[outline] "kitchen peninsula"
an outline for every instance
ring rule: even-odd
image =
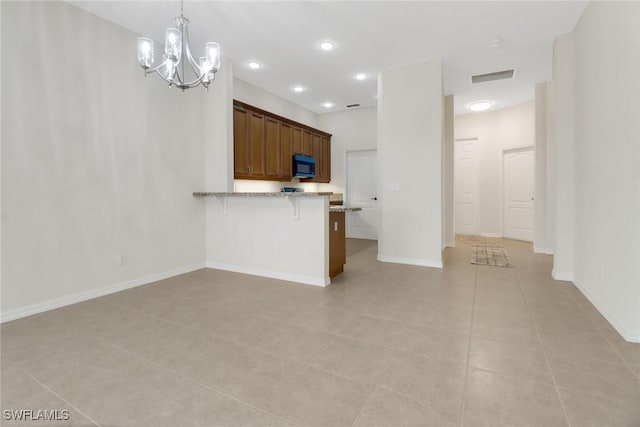
[[[216,242],[207,246],[207,267],[285,280],[319,286],[330,285],[330,277],[341,272],[345,261],[344,248],[344,212],[361,210],[359,208],[329,207],[329,192],[280,192],[258,193],[194,192],[193,196],[206,199],[207,207],[207,242]]]

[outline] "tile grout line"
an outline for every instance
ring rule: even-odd
[[[288,420],[270,412],[260,408],[248,402],[242,400],[218,390],[212,387],[202,383],[192,378],[167,368],[153,361],[129,351],[114,344],[110,344],[110,346],[120,351],[136,358],[152,365],[166,372],[184,379],[191,383],[195,384],[209,390],[254,409],[285,422],[289,424],[298,425]]]
[[[363,410],[370,398],[374,391],[376,387],[375,384],[369,391],[367,395],[366,399],[363,400],[363,403],[355,417],[352,422],[351,425],[353,427],[358,419],[362,413]]]
[[[472,303],[472,307],[471,320],[469,328],[469,333],[465,371],[461,406],[460,407],[460,427],[463,427],[464,423],[464,418],[466,397],[468,380],[469,369],[471,348],[471,344],[476,301],[477,285],[478,279],[479,269],[476,265],[475,270],[474,283],[474,287]]]
[[[78,413],[85,417],[88,420],[96,426],[101,427],[101,424],[96,421],[86,414],[73,404],[59,394],[43,383],[17,363],[13,361],[10,357],[5,354],[3,357],[5,357],[16,367],[22,372],[50,393],[58,398],[72,408]]]
[[[548,358],[546,349],[544,344],[540,336],[537,325],[530,310],[520,283],[520,276],[516,271],[516,280],[520,294],[525,306],[528,315],[531,322],[536,335],[536,337],[541,348],[545,363],[550,374],[556,394],[562,408],[563,414],[566,422],[569,427],[571,427],[571,423],[569,419],[565,405],[560,393],[556,380],[555,375],[552,369]]]
[[[578,305],[583,313],[587,316],[591,324],[605,340],[609,345],[610,347],[619,358],[622,362],[622,364],[630,370],[640,383],[640,373],[636,373],[636,372],[613,344],[611,340],[605,335],[601,328],[588,314],[583,306],[578,301]]]

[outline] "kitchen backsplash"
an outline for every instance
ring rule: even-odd
[[[296,178],[290,182],[264,181],[250,180],[240,180],[236,179],[234,182],[234,192],[280,192],[283,186],[301,188],[306,192],[313,192],[324,191],[319,188],[321,184],[315,183],[300,183]]]

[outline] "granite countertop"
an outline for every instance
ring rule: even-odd
[[[351,212],[360,211],[363,209],[360,207],[355,207],[335,206],[330,206],[329,209],[330,212],[339,212],[337,213],[344,212]]]
[[[199,197],[225,197],[232,196],[255,197],[287,197],[291,196],[296,197],[306,197],[329,196],[333,194],[332,192],[194,192],[192,196]]]

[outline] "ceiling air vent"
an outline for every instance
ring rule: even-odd
[[[358,107],[361,105],[359,104],[350,104],[345,106],[348,108],[351,108]]]
[[[490,73],[471,76],[471,80],[473,84],[486,82],[505,79],[512,79],[515,74],[515,69],[501,71]]]

